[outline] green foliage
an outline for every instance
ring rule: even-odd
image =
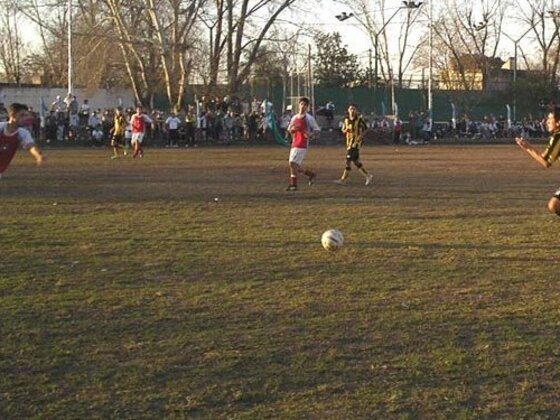
[[[252,65],[252,77],[259,79],[264,79],[268,80],[268,84],[272,86],[275,85],[282,85],[283,79],[285,72],[284,66],[282,62],[282,59],[278,53],[270,49],[265,45],[259,48],[257,55]]]
[[[317,52],[315,60],[314,74],[318,85],[324,87],[350,87],[358,83],[363,83],[364,76],[360,69],[357,56],[348,52],[347,46],[342,44],[341,35],[337,32],[330,34],[320,33],[315,38]]]

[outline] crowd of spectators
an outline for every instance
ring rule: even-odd
[[[278,118],[272,108],[272,103],[266,99],[262,100],[255,97],[250,101],[226,97],[222,98],[214,97],[202,97],[198,103],[188,104],[185,109],[174,112],[166,113],[157,109],[145,110],[153,121],[148,127],[145,140],[147,144],[169,147],[196,147],[200,144],[230,144],[236,142],[258,143],[267,140],[274,125],[283,135],[292,114],[288,111]],[[75,96],[69,95],[63,99],[59,96],[52,102],[44,118],[43,126],[44,138],[47,143],[72,142],[102,146],[109,143],[116,108],[98,109],[91,108],[87,98],[80,106]],[[132,107],[122,110],[128,122],[135,111]],[[38,127],[42,126],[37,114]],[[131,128],[127,126],[127,136]],[[270,115],[274,120],[273,124],[270,119]]]
[[[395,144],[402,142],[411,144],[428,143],[432,140],[443,138],[468,139],[473,140],[479,139],[486,140],[521,137],[530,138],[542,138],[548,136],[543,119],[535,118],[530,115],[520,121],[514,122],[508,122],[504,116],[495,117],[494,115],[485,116],[481,119],[475,119],[465,115],[458,119],[445,122],[431,122],[426,112],[410,112],[407,119],[403,122],[399,119],[390,119],[386,117],[374,117],[370,127],[382,137],[392,137]]]
[[[197,103],[191,103],[178,112],[165,113],[156,109],[146,111],[154,122],[147,129],[146,144],[164,147],[196,147],[200,144],[219,144],[272,142],[275,135],[286,138],[286,130],[293,114],[290,105],[278,116],[267,98],[241,99],[234,97],[203,96]],[[368,116],[370,130],[380,137],[391,139],[393,143],[421,144],[439,138],[476,139],[488,140],[521,136],[528,138],[540,138],[548,136],[543,121],[530,115],[520,121],[509,123],[504,116],[485,115],[482,119],[475,119],[465,115],[454,121],[430,123],[427,112],[412,112],[403,120],[373,115]],[[70,94],[64,98],[57,96],[44,114],[42,122],[38,113],[31,109],[34,116],[33,125],[29,127],[35,139],[43,139],[48,143],[74,143],[105,147],[110,141],[113,124],[115,108],[93,109],[86,98],[80,105],[76,97]],[[330,132],[337,129],[344,117],[335,115],[335,106],[331,100],[323,107],[318,107],[317,115],[324,116],[322,127]],[[5,105],[0,102],[0,121],[7,121],[7,111]],[[134,112],[134,108],[127,108],[122,111],[129,121]],[[126,133],[130,138],[131,126]]]

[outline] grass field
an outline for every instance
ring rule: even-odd
[[[560,416],[560,279],[558,264],[560,218],[547,214],[546,203],[560,182],[557,170],[542,170],[515,146],[370,147],[362,152],[364,162],[375,176],[375,185],[365,188],[362,177],[354,170],[346,187],[331,183],[342,170],[344,150],[336,147],[316,147],[309,151],[307,163],[319,172],[317,184],[294,193],[284,191],[287,181],[287,149],[278,147],[147,150],[145,159],[111,161],[107,150],[50,150],[48,166],[35,168],[30,157],[20,154],[0,182],[0,418],[163,418],[373,418],[377,417],[470,418],[476,417],[553,418]],[[342,250],[331,254],[321,248],[319,237],[327,228],[339,228],[347,238]]]

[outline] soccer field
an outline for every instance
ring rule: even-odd
[[[48,165],[36,169],[30,157],[21,152],[0,182],[0,418],[145,418],[179,417],[218,418],[324,418],[407,417],[443,418],[560,416],[560,278],[558,260],[560,219],[547,213],[546,203],[560,183],[557,169],[543,170],[516,146],[366,147],[361,154],[366,168],[375,175],[373,186],[363,186],[363,177],[354,169],[346,186],[333,184],[344,168],[343,147],[312,147],[305,162],[318,173],[317,183],[309,188],[303,181],[298,192],[286,192],[288,148],[274,147],[146,150],[146,158],[111,160],[109,150],[47,150]],[[321,248],[320,235],[330,227],[342,230],[346,241],[341,251],[330,253]]]

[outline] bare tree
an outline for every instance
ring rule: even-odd
[[[404,75],[410,67],[419,44],[410,44],[410,37],[419,19],[418,7],[390,6],[386,0],[340,0],[339,2],[349,9],[353,18],[368,36],[373,50],[375,63],[374,68],[380,67],[375,73],[376,77],[380,76],[387,82],[393,80],[395,72],[399,87],[403,87]],[[395,32],[394,28],[390,29],[389,25],[398,27],[398,43],[393,43],[389,41],[394,38],[391,34]],[[394,56],[390,50],[398,49],[396,54],[398,58],[396,71],[392,64]]]
[[[212,49],[210,60],[210,88],[214,90],[217,85],[224,55],[225,57],[227,71],[225,76],[229,93],[234,94],[238,92],[242,84],[246,81],[250,74],[252,65],[258,54],[267,34],[278,17],[298,0],[215,0],[212,7],[205,10],[206,18],[212,22],[206,24],[213,29]]]
[[[18,10],[15,3],[11,2],[0,13],[0,65],[3,69],[4,74],[7,80],[19,84],[22,79],[22,67],[21,63],[24,55],[24,49],[21,40],[21,35],[19,27],[19,21]]]
[[[540,53],[538,69],[542,70],[549,80],[551,86],[556,86],[558,78],[558,74],[560,62],[560,16],[557,10],[551,8],[551,3],[546,0],[525,0],[522,2],[516,0],[516,18],[525,27],[529,34],[533,35],[539,47]],[[532,67],[527,54],[520,47],[525,64],[528,69]],[[530,53],[534,53],[533,49]]]
[[[52,85],[62,85],[67,78],[67,49],[65,48],[67,23],[67,10],[65,0],[54,0],[47,5],[43,0],[19,0],[13,4],[17,5],[18,12],[27,18],[37,28],[40,44],[30,54],[27,61],[30,69],[42,74],[47,84]]]
[[[188,77],[192,68],[192,59],[189,55],[189,51],[194,46],[190,36],[200,8],[205,0],[195,0],[188,2],[185,8],[182,0],[168,0],[156,2],[155,0],[145,0],[151,23],[153,27],[156,49],[161,61],[162,77],[169,102],[174,109],[181,109]]]
[[[499,0],[483,0],[479,3],[480,10],[475,9],[473,3],[468,4],[459,0],[449,0],[438,10],[438,14],[433,20],[432,27],[434,35],[434,49],[432,56],[435,65],[441,77],[450,83],[465,90],[472,90],[479,82],[474,75],[482,73],[482,83],[486,84],[489,79],[490,74],[501,67],[501,63],[495,59],[501,37],[507,2]],[[428,57],[429,53],[424,45],[421,49],[421,57]],[[423,65],[421,58],[417,63]]]

